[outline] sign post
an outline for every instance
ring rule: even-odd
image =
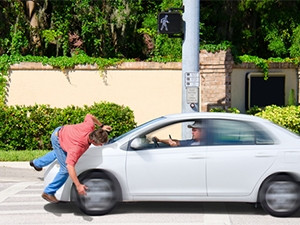
[[[183,16],[183,20],[185,25],[184,30],[184,36],[182,50],[182,113],[197,112],[201,111],[199,101],[200,86],[199,65],[199,48],[200,38],[199,34],[200,10],[200,0],[183,0],[184,10]],[[182,128],[182,138],[186,139],[191,137],[191,133],[188,129],[185,123]]]

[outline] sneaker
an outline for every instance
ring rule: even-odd
[[[32,167],[37,171],[41,171],[42,169],[43,168],[36,167],[34,164],[32,160],[30,162],[30,166]]]
[[[54,195],[43,193],[42,196],[42,198],[51,203],[58,203],[59,202]]]

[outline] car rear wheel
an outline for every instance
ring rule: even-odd
[[[300,205],[299,186],[291,177],[284,175],[279,175],[265,181],[262,186],[259,195],[259,199],[262,206],[264,210],[273,216],[280,217],[285,217],[290,216],[298,210]]]
[[[96,172],[94,171],[92,172],[85,173],[79,176],[79,181],[88,187],[87,191],[85,196],[79,195],[74,184],[73,184],[71,192],[71,199],[76,202],[81,211],[88,215],[103,215],[109,213],[116,205],[120,200],[120,190],[116,180],[111,177],[105,173],[101,172]]]

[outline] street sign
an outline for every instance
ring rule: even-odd
[[[182,27],[183,22],[181,13],[177,12],[160,12],[158,16],[158,32],[162,34],[176,34],[183,33],[183,25]]]
[[[198,87],[187,87],[186,90],[186,100],[188,104],[197,104],[199,101],[199,97],[198,99],[199,94],[199,90]]]

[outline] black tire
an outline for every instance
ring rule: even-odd
[[[277,217],[287,217],[292,215],[299,209],[300,205],[299,184],[294,181],[290,176],[284,175],[277,175],[266,180],[262,185],[259,194],[259,200],[263,209],[271,215]]]
[[[120,187],[118,183],[114,177],[103,172],[95,171],[91,171],[80,175],[79,180],[80,182],[88,187],[87,194],[86,196],[79,195],[73,183],[71,193],[71,200],[75,202],[82,212],[88,215],[103,215],[109,213],[117,204],[121,200],[120,193]]]

